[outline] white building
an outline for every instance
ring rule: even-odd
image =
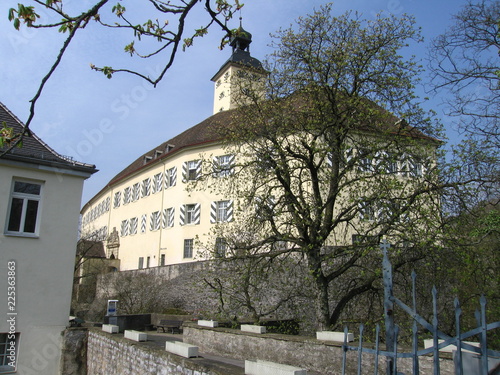
[[[191,181],[197,180],[202,172],[200,153],[217,158],[220,166],[230,168],[235,156],[226,154],[221,146],[214,130],[217,126],[230,121],[231,112],[226,111],[235,107],[234,97],[230,80],[242,71],[251,71],[255,76],[257,81],[265,73],[260,62],[251,56],[249,50],[252,36],[240,27],[231,43],[233,50],[231,57],[226,61],[212,79],[215,85],[214,96],[214,115],[141,156],[117,175],[95,196],[82,207],[82,233],[92,234],[89,238],[107,239],[115,229],[120,237],[120,246],[107,247],[107,256],[120,259],[120,270],[126,270],[200,260],[195,247],[195,239],[208,234],[212,225],[216,222],[231,220],[233,213],[231,199],[207,191],[190,192],[185,189]],[[220,171],[221,179],[228,171]]]
[[[90,239],[100,238],[105,241],[114,233],[113,238],[119,235],[119,248],[114,240],[107,247],[107,257],[120,259],[120,270],[137,269],[206,259],[202,249],[196,248],[197,238],[202,243],[206,243],[217,223],[231,221],[234,215],[234,201],[240,197],[227,197],[215,186],[231,173],[238,155],[227,149],[219,137],[218,128],[231,124],[237,104],[246,104],[239,92],[247,88],[237,84],[239,77],[246,77],[245,82],[250,82],[254,89],[262,85],[262,76],[266,74],[260,62],[251,56],[249,50],[251,35],[240,28],[232,40],[233,51],[231,57],[222,66],[212,79],[214,83],[214,115],[144,154],[114,177],[100,192],[84,205],[82,212],[82,232],[91,235]],[[398,161],[397,169],[406,170],[405,174],[422,174],[422,165],[412,165],[409,159]],[[193,189],[193,182],[203,176],[211,176],[213,185],[202,189]],[[212,166],[216,166],[218,170],[202,169],[202,160],[213,160]],[[339,243],[350,244],[355,233],[347,232]],[[358,157],[363,164],[372,159],[363,160],[358,151]],[[390,120],[397,126],[398,119],[392,116]],[[405,175],[394,170],[392,174]],[[435,149],[435,144],[429,148]]]
[[[0,322],[0,374],[18,372],[23,374],[50,375],[58,374],[61,351],[61,333],[68,325],[80,203],[84,180],[97,171],[94,166],[73,161],[58,154],[34,134],[25,137],[21,148],[14,148],[0,158],[0,195],[4,198],[0,208],[0,298],[3,316]],[[5,121],[7,127],[13,129],[14,134],[21,132],[24,125],[0,102],[0,124]],[[0,154],[8,150],[8,144],[0,149]]]

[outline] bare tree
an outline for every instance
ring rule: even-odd
[[[500,146],[500,132],[498,124],[500,117],[500,61],[499,57],[500,49],[500,1],[482,1],[475,2],[469,1],[460,12],[454,16],[454,24],[445,33],[434,40],[430,49],[430,66],[434,88],[438,93],[447,92],[451,94],[451,99],[445,99],[449,115],[457,117],[457,122],[460,128],[474,135],[493,137],[497,147]]]

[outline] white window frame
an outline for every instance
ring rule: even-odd
[[[198,171],[199,169],[199,165],[200,161],[198,160],[192,160],[187,162],[187,171],[186,180],[189,181],[195,181],[199,179]]]
[[[189,259],[193,258],[194,243],[194,239],[184,239],[183,254],[183,258],[185,259]]]
[[[217,201],[216,204],[216,221],[219,222],[227,222],[228,220],[228,213],[231,203],[229,200],[225,200],[221,201]]]
[[[12,333],[2,332],[0,335],[0,348],[4,348],[0,353],[0,374],[7,374],[16,372],[19,349],[19,343],[20,333]],[[11,349],[14,349],[15,357],[14,366],[9,365],[12,363],[10,356]],[[15,348],[12,348],[11,342],[15,342],[14,343]]]
[[[39,237],[39,231],[41,218],[42,204],[42,200],[44,184],[42,181],[38,181],[19,179],[13,179],[12,183],[6,222],[5,227],[5,234],[26,237]],[[11,223],[11,219],[14,199],[22,200],[21,215],[19,219],[19,230],[9,229]],[[30,201],[33,202],[37,202],[37,205],[35,214],[35,222],[33,231],[26,231],[26,220],[28,213],[28,205]],[[19,184],[30,184],[39,186],[39,190],[38,194],[33,194],[16,191],[16,185]]]
[[[185,222],[187,225],[192,224],[196,224],[196,204],[186,204],[185,208],[186,222]]]
[[[230,154],[225,154],[227,155],[218,156],[216,157],[216,161],[214,167],[215,176],[218,177],[226,177],[232,175],[234,171],[234,156]]]

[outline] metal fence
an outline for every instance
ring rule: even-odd
[[[364,325],[360,325],[358,346],[349,346],[347,342],[347,326],[345,330],[343,349],[343,357],[342,374],[346,374],[347,351],[358,351],[357,373],[361,374],[363,368],[368,367],[363,364],[362,354],[367,353],[373,355],[373,373],[377,375],[380,371],[389,375],[398,374],[398,359],[405,358],[412,358],[412,375],[420,374],[419,363],[419,357],[433,355],[433,375],[440,375],[439,350],[450,345],[454,345],[453,356],[456,375],[500,375],[500,352],[487,349],[487,332],[496,328],[500,328],[500,321],[487,324],[486,319],[486,300],[484,296],[480,298],[480,311],[476,311],[477,328],[461,334],[461,316],[462,312],[458,299],[454,300],[456,332],[454,336],[449,336],[438,329],[437,292],[435,286],[432,291],[433,301],[433,318],[431,324],[417,313],[416,292],[416,273],[412,272],[412,308],[393,295],[392,265],[386,253],[390,246],[385,240],[380,246],[384,254],[383,263],[384,298],[385,320],[385,350],[380,349],[380,325],[376,326],[376,339],[374,348],[363,348]],[[399,328],[394,322],[394,304],[413,318],[412,337],[412,352],[398,352],[398,340]],[[432,346],[424,349],[418,349],[419,336],[418,338],[419,325],[424,328],[432,334]],[[475,346],[464,341],[473,336],[479,337],[479,346]],[[385,369],[379,369],[379,361],[380,357],[385,358]],[[472,356],[478,364],[471,368],[471,360]]]

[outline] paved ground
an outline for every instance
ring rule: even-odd
[[[148,342],[146,343],[153,345],[164,348],[166,341],[183,341],[183,334],[159,333],[152,331],[148,331]],[[200,359],[204,359],[209,361],[226,365],[234,366],[240,368],[244,370],[244,360],[240,360],[219,356],[214,355],[205,353],[199,353]],[[244,371],[241,372],[242,375]]]
[[[244,360],[240,360],[204,353],[199,353],[199,358],[195,359],[191,358],[192,360],[196,360],[209,366],[227,369],[228,374],[244,374]],[[164,348],[166,341],[183,341],[183,334],[159,333],[152,331],[147,331],[148,337],[147,345],[152,345]],[[308,375],[322,375],[318,372],[312,371],[308,371]]]

